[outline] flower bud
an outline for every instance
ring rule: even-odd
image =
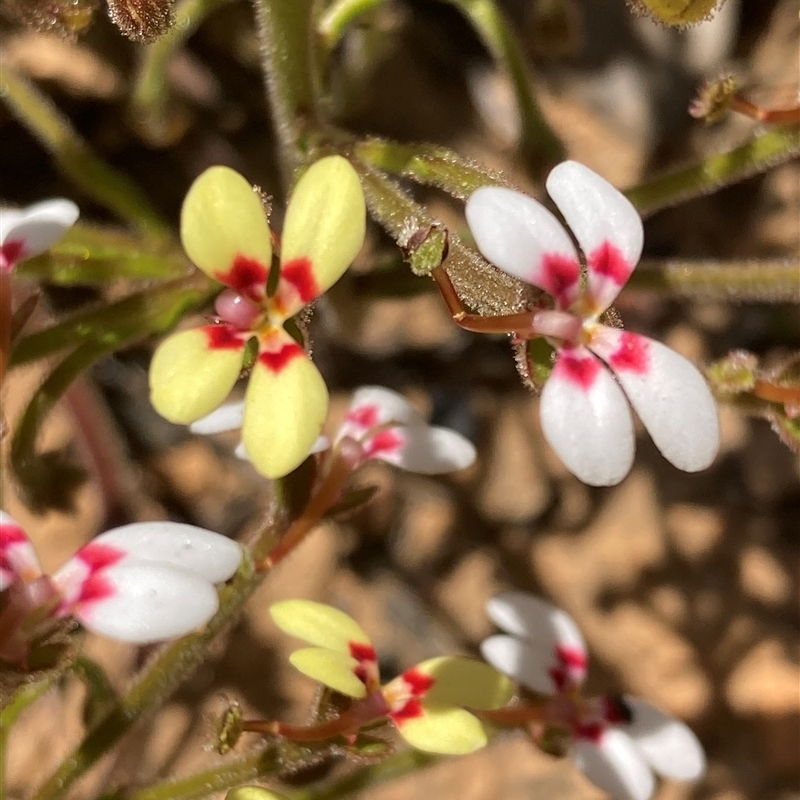
[[[133,40],[145,42],[151,42],[167,32],[173,23],[173,0],[108,0],[109,16],[125,36]]]
[[[656,20],[670,26],[684,26],[701,22],[710,19],[717,7],[722,4],[725,0],[628,0],[634,11],[648,14]]]
[[[24,26],[51,33],[55,33],[65,38],[74,39],[88,27],[91,22],[99,0],[0,0],[0,8],[5,15],[19,22]]]

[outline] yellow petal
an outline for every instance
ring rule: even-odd
[[[356,621],[340,610],[325,604],[303,599],[290,599],[273,604],[269,611],[276,625],[283,631],[288,634],[304,640],[315,646],[329,649],[348,656],[353,656],[353,645],[372,648],[369,637]]]
[[[229,286],[242,295],[257,302],[265,296],[272,251],[269,227],[259,198],[245,178],[228,167],[216,166],[204,171],[192,185],[183,203],[181,214],[181,237],[186,254],[205,273]]]
[[[305,352],[292,338],[282,331],[271,338],[268,345],[263,346],[252,372],[246,393],[242,433],[243,444],[250,459],[260,473],[271,479],[282,477],[297,467],[307,457],[323,426],[328,411],[328,392],[322,377]]]
[[[510,679],[483,662],[462,657],[448,657],[444,656],[426,660],[414,668],[415,672],[424,674],[434,679],[433,685],[424,692],[424,704],[462,706],[478,709],[494,709],[503,707],[509,702],[514,693],[514,685]]]
[[[340,693],[356,698],[366,697],[366,686],[357,676],[355,671],[360,664],[355,658],[340,652],[324,647],[312,647],[300,649],[292,653],[289,660],[300,672],[309,677]]]
[[[423,751],[451,755],[458,755],[470,753],[484,746],[487,742],[487,735],[481,723],[475,716],[460,708],[431,706],[426,703],[419,708],[417,715],[395,720],[399,733],[412,747]]]
[[[366,212],[364,197],[358,176],[348,161],[340,156],[330,156],[315,162],[299,180],[289,200],[283,231],[281,255],[281,279],[278,289],[279,302],[289,317],[336,282],[350,265],[362,246],[365,234]]]
[[[237,380],[242,366],[243,355],[248,336],[223,325],[188,330],[170,336],[155,350],[149,370],[150,398],[155,409],[165,418],[178,424],[189,424],[218,408],[226,399]]]
[[[228,791],[224,800],[287,800],[284,795],[279,795],[273,792],[257,786],[242,786]]]

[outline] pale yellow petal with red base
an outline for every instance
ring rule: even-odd
[[[364,698],[367,692],[365,684],[357,677],[356,672],[360,663],[354,658],[346,654],[324,647],[311,647],[297,650],[290,655],[290,663],[303,674],[338,692],[354,698]]]
[[[291,599],[278,602],[269,607],[269,612],[276,625],[284,632],[316,646],[350,656],[354,645],[371,648],[371,642],[366,633],[357,622],[344,612],[329,605],[302,599]]]
[[[155,409],[166,419],[179,424],[189,424],[218,408],[228,396],[240,374],[244,351],[249,335],[234,331],[227,326],[207,326],[171,335],[157,348],[152,358],[149,372],[150,398]]]
[[[228,167],[216,166],[206,170],[193,183],[183,202],[180,225],[181,239],[187,255],[202,271],[232,288],[238,293],[256,302],[264,299],[272,253],[270,231],[259,197],[244,177]]]
[[[362,246],[365,234],[366,212],[364,196],[357,173],[347,160],[340,156],[329,156],[314,163],[301,177],[290,197],[283,229],[281,251],[281,278],[276,295],[283,312],[289,317],[325,291],[337,281],[350,265]]]
[[[414,748],[422,751],[450,755],[468,754],[486,745],[487,735],[480,721],[472,714],[462,709],[449,706],[433,706],[426,703],[419,708],[415,716],[395,720],[399,733]]]
[[[327,388],[319,372],[302,348],[281,330],[271,335],[269,345],[264,345],[253,368],[246,393],[242,432],[242,440],[246,451],[255,468],[262,474],[271,479],[283,477],[301,464],[308,455],[321,430],[327,416],[328,404]]]
[[[414,667],[414,672],[426,675],[434,679],[433,684],[424,693],[424,703],[438,706],[452,705],[484,710],[501,708],[510,701],[514,693],[514,684],[509,678],[483,662],[463,657],[453,656],[444,656],[427,660]]]

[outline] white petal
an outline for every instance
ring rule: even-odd
[[[540,417],[545,438],[570,471],[587,484],[598,486],[616,485],[627,475],[633,462],[634,452],[634,429],[627,401],[621,389],[599,360],[583,347],[574,347],[560,352],[553,370],[545,384],[540,401]]]
[[[470,196],[466,204],[465,213],[470,230],[480,251],[486,259],[506,273],[537,286],[552,295],[560,308],[568,308],[578,295],[580,271],[578,255],[569,236],[555,216],[537,201],[521,193],[503,187],[481,187]]]
[[[243,417],[244,401],[224,404],[206,416],[199,419],[188,426],[192,433],[203,435],[209,435],[241,429]]]
[[[566,161],[555,167],[546,180],[546,189],[563,214],[586,256],[588,268],[588,292],[598,310],[607,308],[629,277],[639,260],[643,244],[643,228],[640,216],[628,199],[607,181],[583,165],[573,161]]]
[[[358,389],[354,394],[344,420],[336,435],[336,442],[346,435],[359,440],[363,437],[364,433],[377,426],[392,422],[402,425],[424,425],[425,421],[416,409],[401,395],[386,388],[374,386],[366,386]]]
[[[23,209],[15,214],[6,212],[0,218],[0,241],[4,246],[11,242],[21,242],[22,249],[16,260],[29,258],[43,252],[59,240],[76,221],[79,215],[78,207],[67,199],[54,199],[41,202]]]
[[[213,583],[223,582],[235,573],[241,561],[242,549],[238,543],[219,534],[187,524],[160,521],[136,523],[113,529],[97,537],[87,546],[108,545],[122,550],[132,559],[173,565]],[[80,556],[83,550],[76,553],[76,558]]]
[[[598,743],[585,739],[580,739],[575,742],[573,748],[573,756],[577,766],[590,781],[605,791],[615,800],[648,800],[654,794],[655,784],[653,774],[634,744],[623,732],[613,729],[605,729]]]
[[[211,583],[198,576],[169,565],[155,562],[136,561],[115,565],[97,573],[85,585],[84,596],[79,599],[72,613],[87,629],[113,639],[140,644],[155,642],[186,634],[206,622],[215,614],[218,607],[218,598]]]
[[[27,582],[41,576],[41,567],[34,548],[21,526],[6,512],[0,511],[0,592],[19,580]]]
[[[447,428],[424,425],[417,425],[393,430],[402,442],[397,449],[376,452],[374,457],[392,464],[410,472],[429,475],[447,473],[466,468],[475,462],[476,450],[473,444],[463,436]]]
[[[496,635],[483,640],[480,646],[482,657],[496,669],[513,678],[533,691],[545,695],[554,695],[559,689],[550,673],[553,662],[552,654],[545,648],[510,636]]]
[[[662,454],[678,468],[688,472],[694,472],[707,468],[715,457],[719,447],[719,426],[716,405],[706,382],[697,368],[685,358],[661,343],[636,334],[600,326],[599,332],[590,346],[613,370],[634,408]]]
[[[694,733],[683,723],[665,714],[649,703],[640,699],[626,696],[625,702],[632,712],[633,716],[632,722],[624,726],[624,730],[635,743],[655,772],[663,777],[678,780],[692,781],[700,778],[705,774],[706,762],[704,750]]]

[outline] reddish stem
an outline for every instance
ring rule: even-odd
[[[729,108],[734,111],[766,124],[782,124],[787,123],[800,122],[800,106],[778,109],[766,109],[748,101],[738,95],[735,95],[729,99]]]
[[[757,380],[753,388],[753,394],[757,397],[764,400],[785,404],[800,404],[800,387],[781,386],[767,381]]]

